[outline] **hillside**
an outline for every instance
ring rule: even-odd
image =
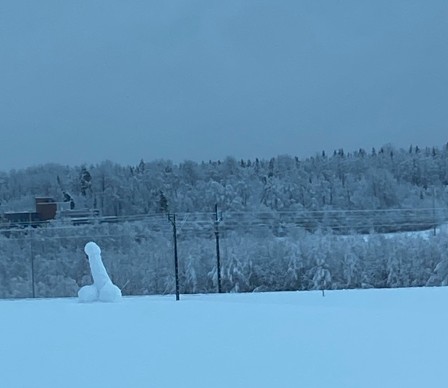
[[[229,157],[222,161],[212,161],[199,163],[188,161],[178,164],[164,160],[148,162],[141,161],[138,166],[123,166],[110,162],[104,162],[97,165],[72,167],[50,164],[0,174],[0,211],[21,211],[34,209],[34,196],[49,196],[58,201],[71,200],[76,209],[97,208],[103,216],[128,216],[132,215],[173,212],[213,212],[216,203],[220,210],[226,212],[323,212],[329,214],[336,210],[358,211],[363,210],[378,211],[388,209],[444,209],[448,203],[448,146],[421,149],[411,146],[409,150],[397,149],[390,145],[368,151],[361,149],[354,152],[335,151],[333,155],[327,155],[323,152],[312,157],[302,159],[286,155],[274,157],[269,160],[238,160]],[[372,218],[384,221],[404,222],[407,218],[400,219],[388,213],[385,219],[381,214],[372,213]],[[422,215],[422,222],[432,221],[440,215],[431,213]],[[321,221],[323,213],[316,213],[316,221]],[[343,215],[336,220],[343,224]]]
[[[237,160],[230,158],[221,161],[173,163],[169,161],[140,162],[138,166],[122,166],[109,162],[88,166],[45,165],[0,174],[0,212],[33,210],[35,195],[52,196],[56,201],[73,200],[74,209],[97,209],[102,216],[85,225],[73,226],[71,221],[60,217],[41,228],[2,229],[0,236],[0,297],[45,297],[74,296],[78,288],[90,280],[82,262],[81,247],[92,239],[105,249],[105,261],[114,280],[128,295],[164,294],[173,292],[173,230],[167,214],[176,213],[178,222],[177,233],[182,293],[209,293],[217,290],[217,252],[215,239],[219,234],[223,290],[250,292],[255,290],[285,291],[319,289],[410,287],[448,284],[447,234],[436,227],[448,222],[448,146],[421,149],[412,145],[407,151],[388,145],[377,150],[348,152],[339,150],[330,155],[323,153],[304,159],[284,155],[267,160]],[[402,232],[426,230],[431,237],[415,238]]]

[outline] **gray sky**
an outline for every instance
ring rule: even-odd
[[[221,159],[227,156],[242,158],[268,158],[281,154],[303,157],[340,148],[350,151],[363,147],[369,150],[387,143],[406,148],[411,144],[422,146],[441,146],[448,141],[448,2],[444,0],[351,0],[302,0],[219,0],[121,1],[0,0],[0,171],[49,162],[68,164],[95,163],[106,159],[125,164],[137,164],[139,160],[170,159],[174,161]]]

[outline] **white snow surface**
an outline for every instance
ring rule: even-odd
[[[448,288],[415,288],[411,289],[327,291],[324,297],[318,292],[235,294],[181,296],[181,301],[176,302],[173,296],[127,297],[117,304],[79,304],[76,298],[36,300],[0,300],[0,386],[7,388],[83,388],[87,387],[126,388],[277,387],[336,388],[386,388],[445,386],[448,342]]]

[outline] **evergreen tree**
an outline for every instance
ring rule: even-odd
[[[79,177],[80,181],[81,195],[85,197],[87,194],[91,189],[92,181],[92,177],[90,173],[84,165],[81,169]]]
[[[159,206],[159,211],[162,213],[168,213],[168,201],[166,197],[162,191],[160,191]]]

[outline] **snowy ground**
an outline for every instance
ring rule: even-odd
[[[318,292],[183,296],[181,302],[175,302],[173,296],[128,298],[117,304],[79,304],[76,299],[0,301],[0,386],[7,388],[69,388],[73,387],[124,388],[152,387],[156,388],[245,387],[365,388],[445,386],[448,342],[448,288],[340,291],[327,292],[325,298]]]

